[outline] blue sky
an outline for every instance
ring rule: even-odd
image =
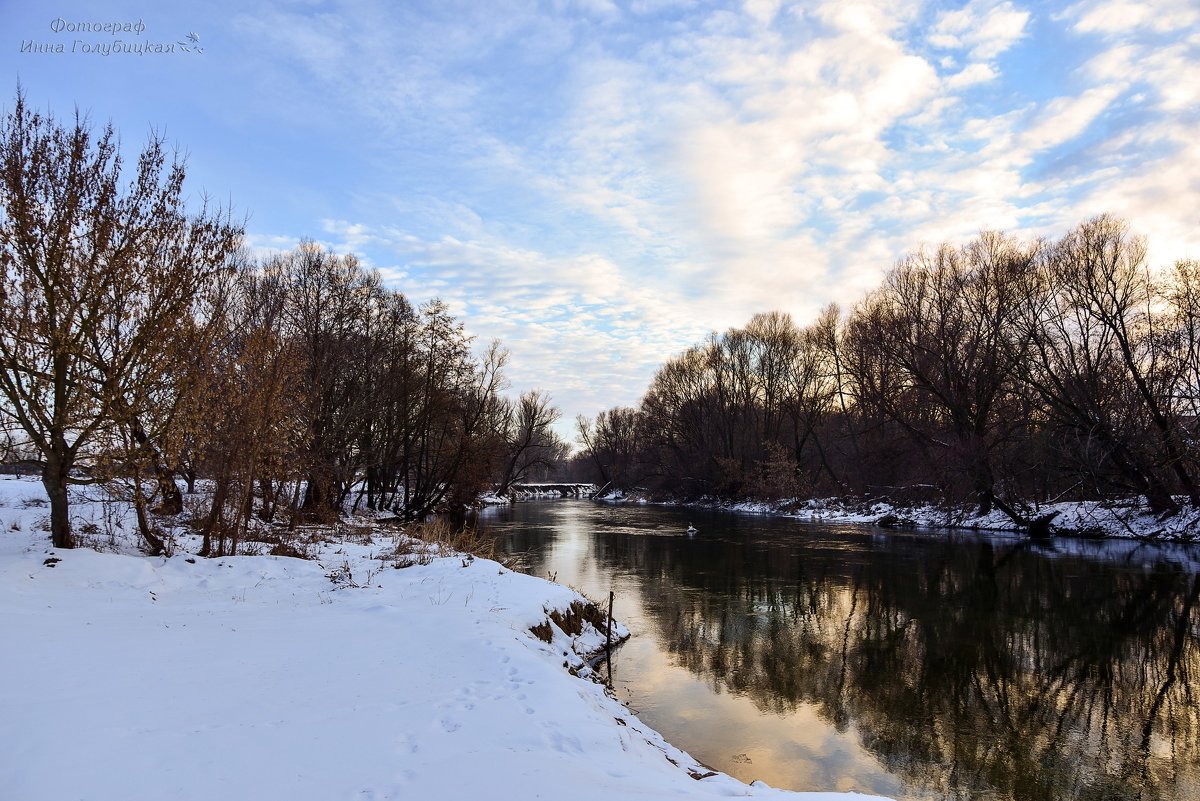
[[[189,154],[189,187],[248,215],[248,242],[263,250],[289,248],[305,236],[360,256],[416,302],[441,296],[482,342],[499,337],[511,351],[512,389],[543,387],[564,411],[564,434],[575,414],[636,402],[658,364],[711,331],[742,324],[755,312],[780,308],[805,324],[828,302],[852,305],[900,255],[924,244],[965,240],[985,227],[1053,237],[1093,213],[1117,213],[1148,237],[1157,264],[1200,255],[1200,9],[1193,0],[1088,0],[1075,4],[1003,2],[692,2],[688,0],[558,0],[554,2],[98,2],[14,3],[6,0],[0,53],[10,77],[6,109],[19,79],[33,105],[67,118],[76,107],[116,126],[131,150],[157,129]],[[190,52],[99,55],[96,48],[113,43],[185,44]],[[90,31],[77,23],[140,23],[142,33]]]

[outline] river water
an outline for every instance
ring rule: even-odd
[[[1040,546],[1015,537],[939,532],[890,532],[863,526],[818,526],[777,518],[648,506],[614,506],[564,500],[522,503],[481,512],[480,524],[495,534],[502,551],[522,555],[528,572],[573,586],[598,601],[616,592],[616,615],[635,635],[612,655],[613,690],[648,724],[705,764],[743,779],[796,790],[861,791],[908,801],[975,799],[1014,801],[1200,800],[1200,549],[1119,541],[1062,541]]]

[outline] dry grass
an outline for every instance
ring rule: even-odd
[[[585,603],[574,601],[565,613],[555,609],[549,613],[550,619],[562,630],[568,635],[575,636],[582,633],[584,622],[591,623],[596,630],[603,632],[607,624],[607,615],[597,604],[589,602]]]
[[[459,553],[471,554],[480,558],[494,559],[496,555],[496,540],[473,526],[456,525],[443,518],[433,518],[431,520],[406,527],[405,533],[435,547],[440,555],[449,555]]]
[[[307,551],[303,550],[288,542],[278,542],[269,551],[270,555],[304,559],[308,559],[312,558],[311,554]]]
[[[530,632],[543,642],[552,643],[553,634],[552,623],[569,636],[577,636],[583,632],[584,622],[589,623],[599,632],[606,632],[607,614],[599,605],[589,602],[574,601],[566,611],[553,610],[548,613],[548,619],[530,628]]]
[[[553,634],[551,626],[549,621],[543,621],[543,622],[530,628],[531,633],[540,640],[548,644],[552,642]]]

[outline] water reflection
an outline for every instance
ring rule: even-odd
[[[694,540],[678,535],[697,514],[647,507],[614,509],[573,502],[521,505],[493,516],[508,548],[532,551],[534,574],[552,573],[598,596],[617,586],[618,602],[639,635],[615,661],[616,679],[629,677],[634,704],[651,707],[643,716],[672,741],[733,775],[801,789],[858,789],[912,799],[1128,799],[1173,801],[1200,798],[1200,726],[1196,679],[1200,663],[1200,575],[1193,551],[1118,543],[1064,543],[1058,551],[1013,539],[950,535],[880,535],[851,528],[817,529],[783,521],[715,514],[697,522],[701,532]],[[656,692],[673,699],[674,709],[654,702]]]

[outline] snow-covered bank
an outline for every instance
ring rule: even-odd
[[[578,498],[594,496],[598,488],[592,483],[542,483],[519,483],[511,485],[507,491],[501,495],[491,491],[481,494],[477,500],[482,506],[511,504],[513,501],[571,497]]]
[[[799,796],[711,773],[646,727],[598,684],[570,675],[601,637],[593,628],[573,639],[554,627],[552,643],[541,642],[529,630],[582,598],[569,588],[505,569],[493,561],[460,557],[394,559],[391,539],[316,544],[317,560],[262,556],[202,560],[180,551],[170,559],[92,550],[53,551],[41,526],[46,513],[37,481],[0,479],[0,641],[6,645],[0,703],[0,797],[18,799],[277,799],[327,801],[334,799],[724,798],[730,797],[845,799],[829,792]],[[79,505],[80,523],[100,510]]]
[[[980,516],[971,509],[951,508],[928,505],[906,506],[879,500],[863,500],[836,498],[736,502],[708,499],[692,502],[683,502],[655,499],[645,493],[610,491],[596,500],[624,503],[657,503],[729,510],[736,512],[785,516],[807,522],[869,524],[893,528],[911,527],[1013,532],[1022,530],[1007,516],[998,510]],[[1186,508],[1179,514],[1161,519],[1147,511],[1144,504],[1132,500],[1123,503],[1069,502],[1043,504],[1027,513],[1030,518],[1053,514],[1050,533],[1066,536],[1129,538],[1183,542],[1193,542],[1200,538],[1200,510]]]

